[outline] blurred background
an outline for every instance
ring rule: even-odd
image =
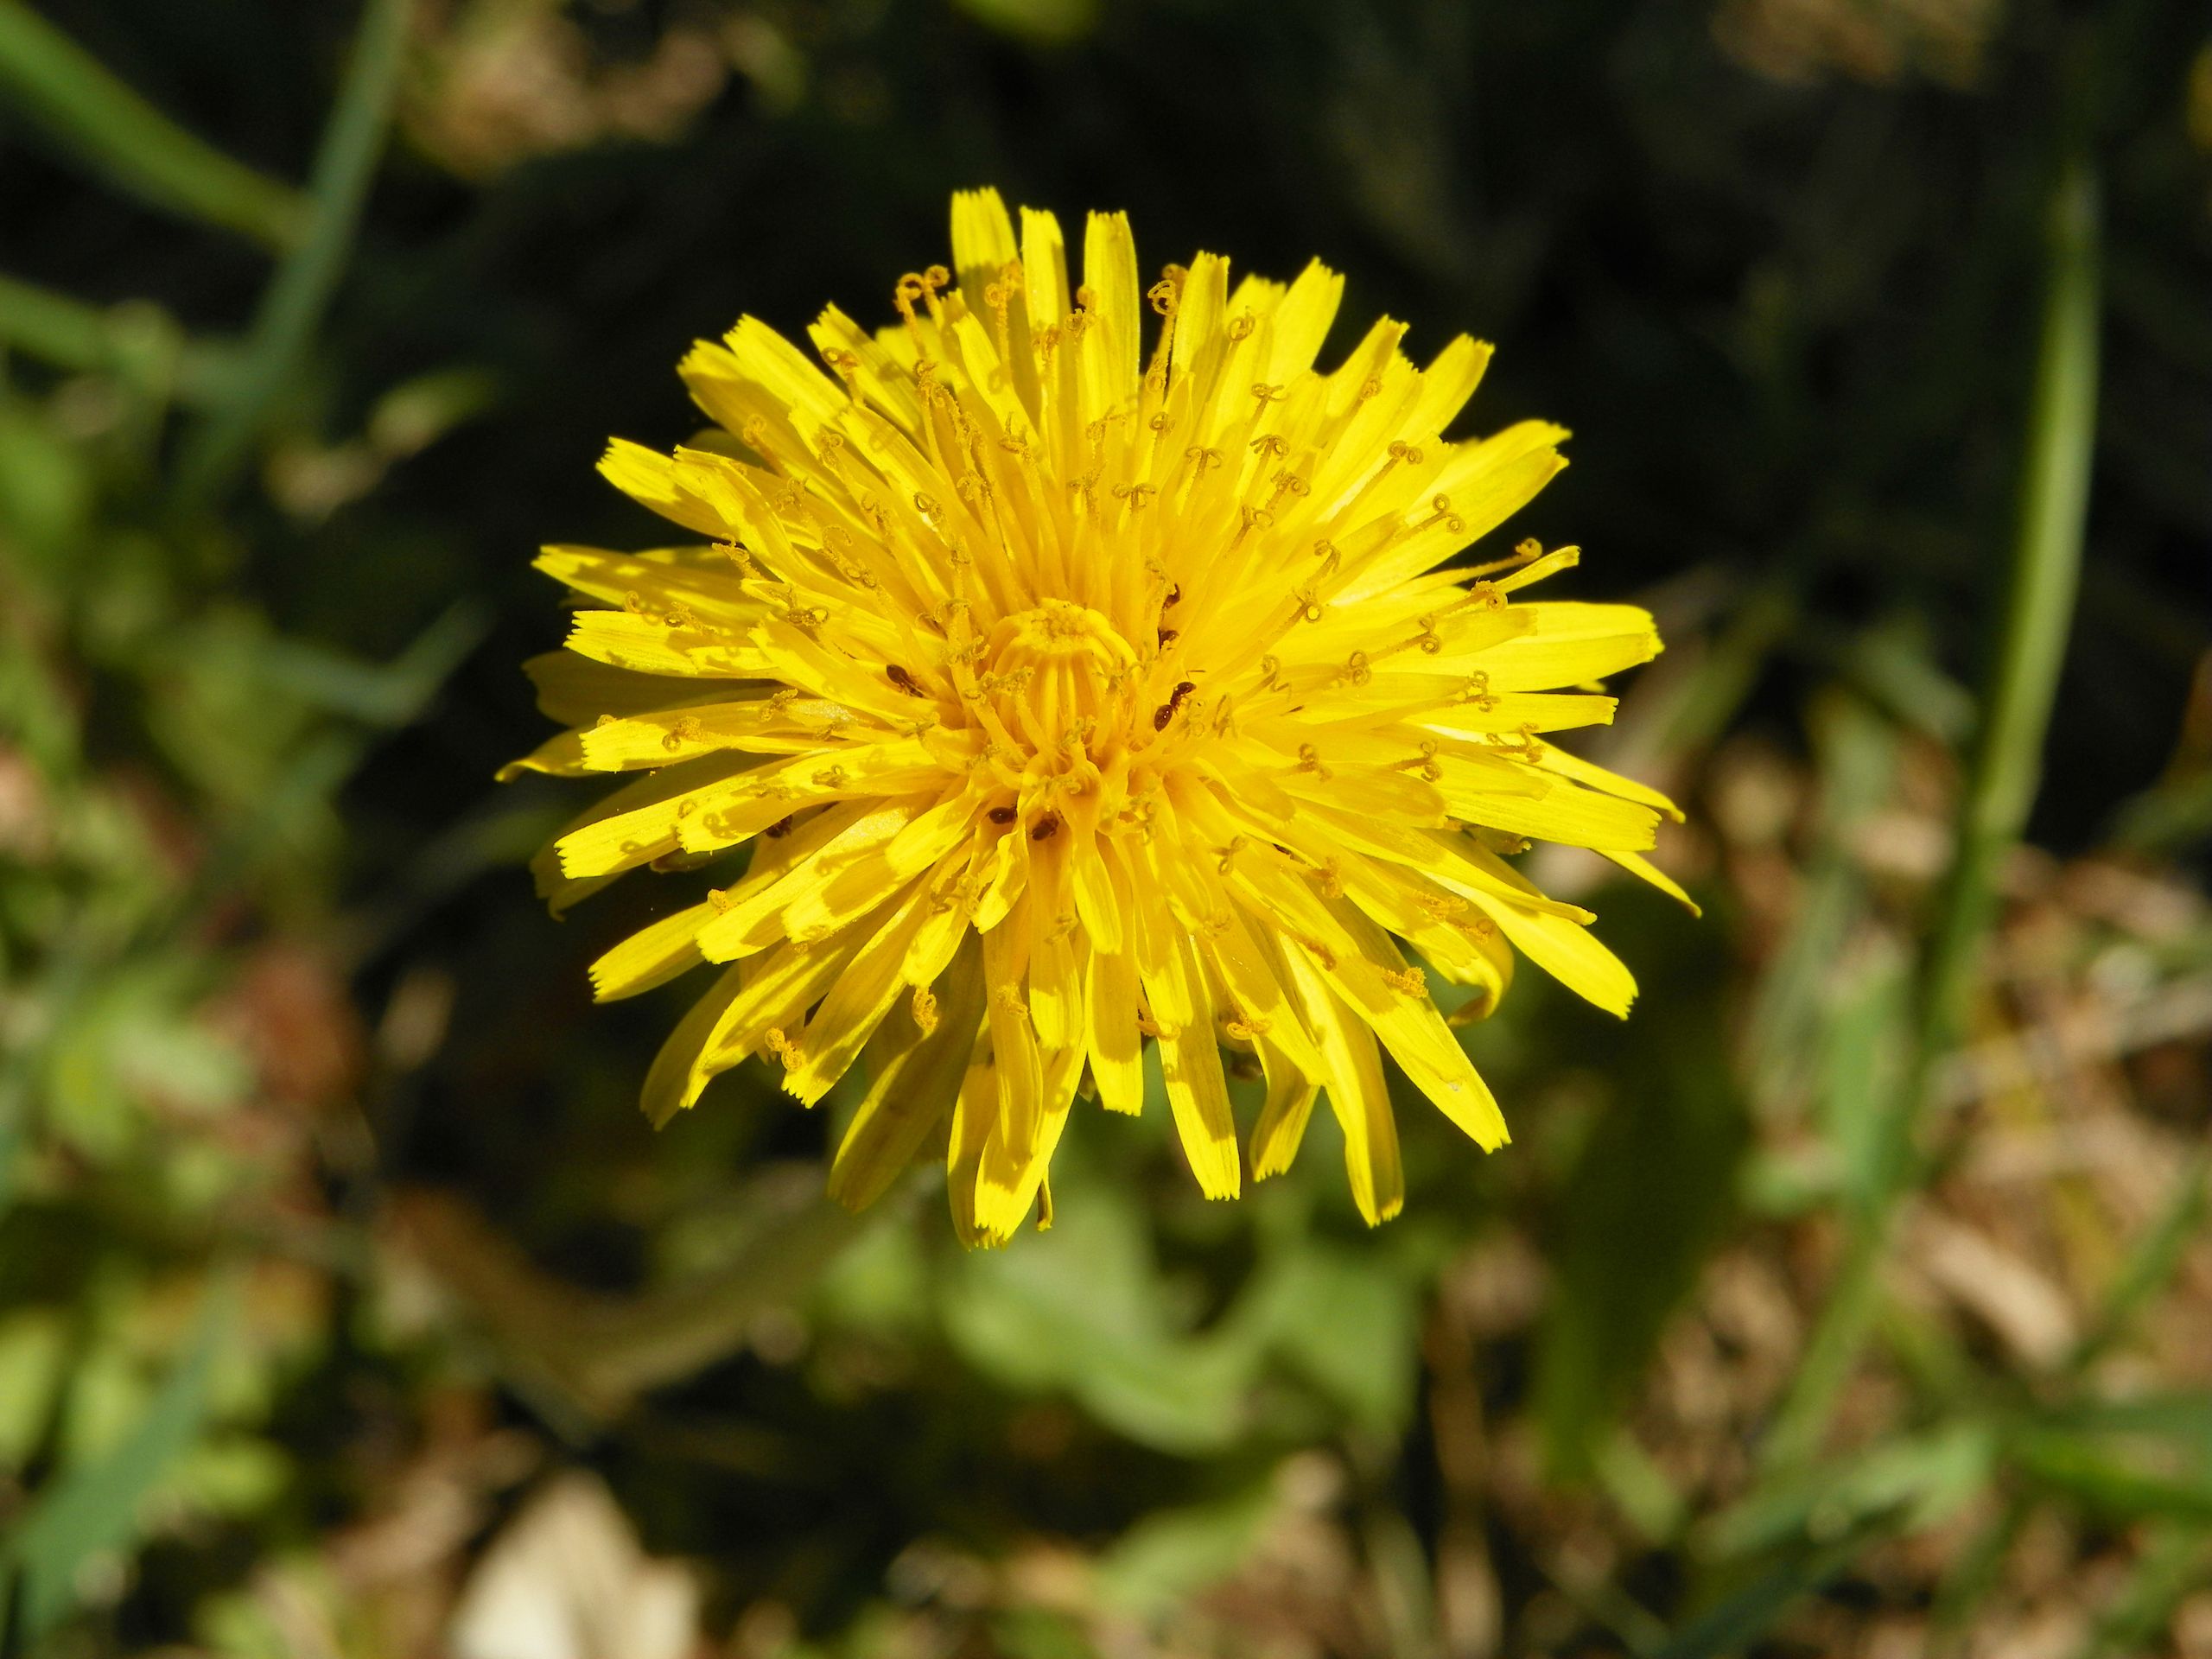
[[[2171,0],[0,0],[0,1654],[334,1659],[1077,1659],[1081,1656],[2212,1655],[2212,19]],[[1518,1137],[1487,1159],[1409,1096],[1406,1216],[1372,1234],[1353,1215],[1325,1122],[1296,1172],[1231,1207],[1201,1201],[1156,1110],[1135,1124],[1077,1114],[1052,1233],[963,1255],[929,1174],[858,1222],[821,1198],[824,1142],[846,1101],[804,1114],[749,1068],[658,1135],[635,1109],[640,1075],[691,987],[593,1011],[584,964],[669,900],[640,880],[554,923],[521,863],[590,788],[491,777],[546,732],[517,664],[563,636],[558,591],[526,568],[541,541],[647,544],[655,528],[592,471],[610,433],[665,447],[693,429],[673,364],[747,310],[795,334],[827,300],[881,321],[899,273],[945,256],[948,192],[982,181],[1059,212],[1128,207],[1148,270],[1204,246],[1283,276],[1318,252],[1351,278],[1339,341],[1387,310],[1422,357],[1463,328],[1500,345],[1475,429],[1541,414],[1573,428],[1573,467],[1511,531],[1588,550],[1555,596],[1640,599],[1670,644],[1583,751],[1676,792],[1689,813],[1657,855],[1705,905],[1701,921],[1562,856],[1536,873],[1590,905],[1646,988],[1622,1026],[1529,974],[1469,1042]],[[2067,482],[2091,462],[2085,536]]]

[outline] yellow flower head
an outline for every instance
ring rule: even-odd
[[[1472,569],[1446,563],[1527,502],[1561,467],[1559,427],[1528,421],[1478,441],[1441,436],[1479,383],[1491,348],[1462,336],[1419,371],[1400,352],[1403,325],[1381,321],[1333,372],[1314,368],[1343,282],[1317,262],[1289,285],[1230,274],[1211,253],[1143,288],[1126,217],[1091,214],[1072,289],[1058,222],[981,190],[953,199],[954,263],[899,279],[896,325],[873,334],[831,308],[810,329],[818,362],[753,317],[681,365],[713,429],[669,456],[618,441],[601,466],[614,484],[696,539],[632,554],[556,545],[538,565],[587,598],[566,649],[531,664],[547,713],[575,727],[518,765],[555,772],[639,774],[560,835],[538,867],[556,909],[639,866],[689,870],[750,848],[741,874],[607,952],[592,969],[601,999],[627,997],[708,963],[719,975],[666,1043],[644,1084],[645,1109],[661,1123],[748,1055],[773,1056],[788,1091],[811,1104],[860,1061],[869,1084],[830,1175],[839,1200],[865,1205],[920,1154],[943,1148],[960,1236],[997,1243],[1051,1203],[1046,1169],[1077,1093],[1136,1114],[1149,1038],[1182,1145],[1207,1195],[1236,1196],[1243,1173],[1224,1065],[1266,1080],[1247,1155],[1255,1179],[1287,1168],[1323,1089],[1342,1129],[1354,1201],[1370,1224],[1397,1211],[1403,1182],[1382,1053],[1484,1148],[1508,1138],[1497,1105],[1430,997],[1427,972],[1473,989],[1466,1008],[1485,1013],[1507,985],[1516,948],[1600,1007],[1624,1014],[1635,985],[1574,906],[1544,898],[1504,858],[1534,836],[1592,849],[1668,887],[1642,859],[1666,799],[1554,748],[1541,734],[1608,721],[1614,702],[1586,688],[1660,650],[1649,615],[1626,605],[1519,602],[1519,592],[1578,557],[1529,544]]]

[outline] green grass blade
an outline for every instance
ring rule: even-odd
[[[2087,162],[2075,156],[2063,162],[2051,192],[2046,237],[2046,289],[2034,383],[2028,412],[2018,524],[1996,656],[1984,688],[1980,739],[1961,804],[1952,868],[1923,961],[1919,1018],[1910,1067],[1883,1128],[1891,1147],[1882,1161],[1897,1175],[1855,1231],[1763,1459],[1769,1468],[1783,1468],[1813,1453],[1875,1319],[1896,1202],[1912,1182],[1915,1136],[1936,1060],[1955,1045],[1996,901],[1997,875],[2023,832],[2036,787],[2079,584],[2096,416],[2099,311],[2097,184]]]
[[[308,222],[308,204],[297,192],[214,149],[163,115],[22,0],[0,0],[0,101],[10,105],[114,183],[156,207],[238,232],[278,251],[295,245]]]
[[[236,1281],[224,1276],[209,1288],[190,1344],[130,1433],[106,1455],[70,1471],[37,1497],[0,1552],[0,1569],[14,1583],[20,1605],[10,1609],[10,1626],[35,1643],[68,1613],[79,1569],[91,1557],[126,1543],[137,1528],[137,1508],[196,1436],[207,1403],[214,1360],[234,1321],[238,1301]]]
[[[2100,1659],[2156,1651],[2178,1605],[2212,1580],[2212,1530],[2201,1522],[2167,1522],[2153,1527],[2128,1576],[2102,1609],[2096,1625],[2079,1649],[2079,1659]]]
[[[2094,1322],[2067,1361],[2068,1371],[2079,1375],[2122,1338],[2136,1316],[2166,1287],[2198,1231],[2212,1194],[2212,1151],[2201,1150],[2184,1163],[2164,1212],[2147,1229],[2121,1266]]]
[[[1859,1554],[1872,1541],[1879,1529],[1868,1526],[1824,1543],[1807,1547],[1751,1580],[1729,1598],[1696,1617],[1657,1650],[1654,1659],[1712,1659],[1741,1651],[1764,1636],[1801,1597],[1821,1587],[1847,1570]]]
[[[323,137],[309,187],[309,215],[303,238],[280,265],[263,298],[230,399],[198,434],[182,461],[181,484],[187,496],[210,496],[226,485],[312,340],[351,251],[359,218],[384,146],[404,45],[410,0],[366,0],[345,79]]]
[[[0,349],[21,352],[60,369],[73,372],[112,372],[125,367],[135,352],[143,353],[150,344],[174,355],[174,395],[181,403],[202,407],[217,400],[232,366],[232,349],[221,344],[184,340],[170,315],[144,301],[106,308],[12,277],[0,275]]]
[[[1922,1043],[1930,1055],[1951,1045],[1959,1027],[1995,900],[1999,870],[2022,834],[2039,779],[2043,753],[2078,591],[2097,416],[2099,296],[2098,187],[2088,162],[2075,157],[2064,165],[2051,195],[2047,228],[2048,282],[2029,416],[2017,531],[1997,657],[1986,686],[1980,735],[1961,805],[1953,868],[1926,961]]]

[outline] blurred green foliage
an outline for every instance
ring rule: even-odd
[[[2205,1229],[2212,738],[2212,32],[2185,7],[1884,0],[1333,4],[1332,0],[483,0],[292,6],[269,0],[0,0],[0,1653],[517,1656],[499,1586],[617,1654],[1389,1654],[1993,1651],[2054,1605],[2082,1654],[2183,1650],[2212,1566],[2212,1274]],[[748,1071],[658,1136],[635,1114],[635,1085],[681,991],[593,1012],[582,964],[668,900],[642,883],[553,925],[518,866],[576,798],[490,775],[541,734],[515,664],[559,632],[526,554],[539,541],[651,534],[590,470],[605,436],[683,437],[675,359],[743,309],[793,328],[826,300],[880,312],[895,274],[941,251],[948,191],[982,181],[1062,210],[1125,205],[1154,263],[1206,245],[1279,273],[1319,252],[1431,346],[1465,327],[1501,344],[1479,419],[1564,418],[1576,464],[1522,528],[1590,549],[1586,593],[1643,594],[1673,648],[1633,689],[1607,759],[1678,791],[1692,823],[1662,854],[1707,907],[1702,922],[1611,887],[1595,903],[1646,993],[1618,1027],[1528,976],[1466,1039],[1508,1105],[1516,1144],[1488,1160],[1406,1098],[1407,1215],[1369,1234],[1344,1201],[1325,1113],[1298,1171],[1231,1208],[1197,1198],[1157,1112],[1071,1129],[1053,1230],[977,1256],[951,1243],[925,1174],[857,1224],[820,1198],[825,1129]],[[2102,200],[2046,233],[2063,161]],[[607,1510],[556,1477],[579,1468],[616,1494]]]

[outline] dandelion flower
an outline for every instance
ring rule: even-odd
[[[537,564],[584,598],[565,649],[530,664],[547,713],[572,726],[517,767],[636,777],[562,832],[537,868],[556,911],[634,869],[724,868],[726,882],[607,952],[591,969],[600,999],[626,998],[709,964],[716,977],[667,1041],[644,1084],[645,1110],[661,1124],[747,1056],[771,1057],[788,1092],[811,1105],[857,1065],[867,1084],[829,1177],[836,1198],[863,1205],[920,1156],[943,1154],[961,1237],[995,1243],[1052,1207],[1047,1168],[1077,1096],[1130,1115],[1144,1103],[1142,1045],[1155,1043],[1169,1110],[1198,1185],[1215,1198],[1288,1167],[1322,1093],[1340,1125],[1354,1203],[1370,1224],[1401,1207],[1403,1178],[1383,1057],[1484,1148],[1508,1139],[1500,1109],[1431,995],[1429,973],[1467,988],[1463,1012],[1487,1012],[1522,953],[1598,1006],[1624,1014],[1635,984],[1577,907],[1544,897],[1508,861],[1533,837],[1591,849],[1673,891],[1643,858],[1666,799],[1553,747],[1546,734],[1609,721],[1615,703],[1592,683],[1655,656],[1660,640],[1641,608],[1518,597],[1578,557],[1531,544],[1471,569],[1448,563],[1529,500],[1561,467],[1560,427],[1529,420],[1480,440],[1442,436],[1478,385],[1491,348],[1462,336],[1418,371],[1401,351],[1404,325],[1379,321],[1333,371],[1314,367],[1344,283],[1317,261],[1288,285],[1246,276],[1204,252],[1145,289],[1125,216],[1091,214],[1073,287],[1058,222],[982,190],[953,199],[953,262],[899,280],[895,324],[874,334],[831,308],[810,329],[814,358],[753,317],[690,353],[680,372],[714,427],[671,455],[617,441],[601,464],[610,481],[686,533],[677,543],[632,553],[555,545]],[[1230,1076],[1265,1080],[1241,1155]]]

